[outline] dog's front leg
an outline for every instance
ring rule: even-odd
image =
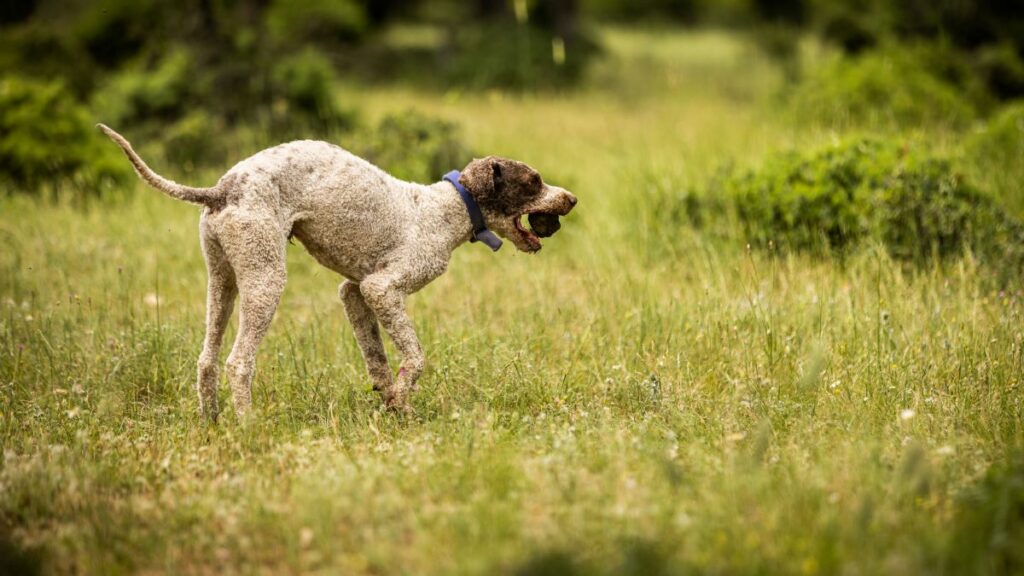
[[[383,393],[393,387],[392,376],[379,330],[377,318],[372,310],[366,303],[360,290],[359,284],[351,281],[344,281],[339,288],[339,294],[353,328],[356,339],[362,353],[366,367],[372,379],[374,390]]]
[[[383,390],[382,394],[388,407],[404,412],[409,411],[408,394],[413,389],[424,368],[425,359],[411,319],[407,315],[404,302],[406,294],[403,288],[406,284],[399,278],[383,272],[366,277],[359,285],[360,291],[365,301],[393,341],[401,354],[402,360],[396,381],[390,388]]]

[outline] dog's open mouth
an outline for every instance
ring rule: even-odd
[[[520,235],[530,247],[532,251],[537,251],[542,247],[540,238],[546,238],[551,236],[560,229],[559,215],[551,212],[530,212],[521,214],[514,219],[515,226]],[[522,222],[522,216],[526,216],[529,224],[529,229],[524,226]]]

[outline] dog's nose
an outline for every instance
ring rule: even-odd
[[[568,195],[570,206],[574,206],[577,204],[578,200],[574,195],[570,194]]]

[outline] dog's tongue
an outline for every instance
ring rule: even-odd
[[[559,217],[555,214],[537,213],[532,213],[528,215],[528,221],[532,230],[537,236],[542,238],[551,236],[560,229]]]

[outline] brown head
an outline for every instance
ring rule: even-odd
[[[558,217],[568,214],[577,203],[577,198],[565,189],[545,183],[538,172],[522,162],[494,156],[474,160],[461,171],[460,182],[470,193],[481,208],[487,226],[500,236],[509,240],[520,250],[527,252],[535,252],[541,249],[541,238],[550,236],[559,229]],[[525,226],[522,221],[523,216],[528,216],[530,227]]]

